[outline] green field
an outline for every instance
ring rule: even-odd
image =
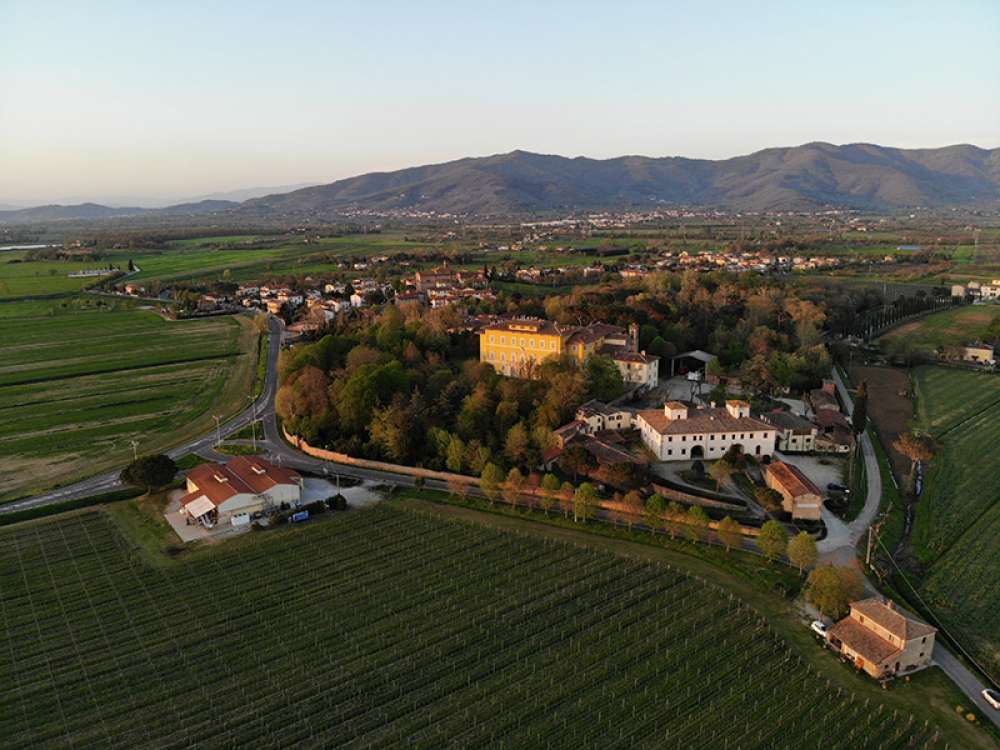
[[[918,504],[914,536],[914,550],[927,568],[922,587],[924,596],[939,615],[966,636],[966,647],[971,641],[977,653],[995,672],[1000,671],[1000,587],[996,582],[997,563],[1000,559],[1000,463],[997,459],[997,447],[1000,443],[1000,375],[924,366],[915,372],[918,399],[917,424],[932,433],[941,443],[927,473],[925,490]]]
[[[151,453],[212,429],[212,414],[229,415],[241,409],[252,389],[257,363],[257,334],[249,320],[230,316],[170,323],[151,311],[123,309],[112,311],[48,305],[57,314],[38,317],[36,303],[9,303],[15,315],[4,318],[3,357],[0,361],[0,499],[9,499],[122,465],[131,454],[130,439],[139,441],[139,452]],[[97,304],[88,296],[80,304]]]
[[[367,747],[644,748],[925,748],[946,746],[935,725],[891,707],[891,694],[875,689],[860,699],[815,673],[757,612],[722,590],[668,566],[574,544],[437,518],[402,508],[381,506],[295,527],[247,536],[155,565],[119,531],[110,514],[94,512],[0,530],[0,746],[14,748]]]
[[[985,330],[996,317],[1000,317],[1000,305],[967,305],[935,313],[904,324],[894,329],[880,340],[884,346],[890,346],[895,339],[909,339],[915,350],[933,353],[944,347],[964,344],[981,338]]]
[[[71,278],[67,275],[74,271],[106,267],[109,260],[88,262],[66,261],[24,261],[24,251],[0,251],[0,300],[24,297],[76,292],[86,285],[99,281],[101,277]]]

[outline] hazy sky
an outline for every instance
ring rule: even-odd
[[[0,203],[51,200],[145,201],[174,199],[233,189],[331,180],[355,174],[512,150],[606,157],[629,153],[717,158],[816,140],[922,147],[969,142],[985,147],[1000,147],[1000,0],[918,2],[840,1],[738,2],[438,2],[224,2],[171,0],[91,3],[0,0]]]

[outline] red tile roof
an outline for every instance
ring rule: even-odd
[[[936,633],[935,628],[923,622],[907,616],[899,610],[891,601],[885,602],[879,596],[851,603],[851,609],[864,616],[905,641]]]
[[[774,460],[767,466],[766,471],[775,482],[781,485],[791,497],[799,497],[806,494],[814,494],[821,497],[822,493],[818,487],[797,467],[779,460]]]
[[[880,664],[901,650],[861,624],[855,619],[849,617],[840,621],[831,627],[828,632],[828,638],[835,639],[846,645],[865,659],[875,664]]]
[[[260,494],[280,484],[299,483],[301,476],[294,470],[276,466],[255,456],[238,456],[224,464],[206,463],[198,466],[189,471],[187,478],[198,489],[184,495],[180,502],[184,506],[203,496],[208,498],[214,505],[218,506],[235,495],[243,493]]]
[[[752,417],[734,417],[725,409],[688,409],[688,418],[670,420],[661,409],[638,411],[638,416],[660,434],[704,434],[729,432],[776,431],[774,427]],[[667,405],[676,408],[688,408],[683,403],[671,402]]]

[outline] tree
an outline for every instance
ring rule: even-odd
[[[768,561],[772,561],[776,559],[786,551],[787,545],[787,532],[782,524],[774,520],[769,520],[762,525],[761,531],[757,539],[757,544],[764,556]]]
[[[557,477],[554,474],[548,473],[543,476],[540,487],[543,491],[540,497],[539,502],[546,516],[548,515],[555,502],[555,493],[559,491],[560,483]]]
[[[177,467],[173,460],[164,454],[156,454],[140,457],[128,465],[120,474],[121,481],[130,485],[144,488],[147,492],[168,485],[173,479],[177,471]]]
[[[802,531],[790,540],[787,545],[787,555],[790,561],[797,566],[801,575],[804,569],[810,567],[816,562],[817,556],[817,549],[815,540],[806,532]]]
[[[718,525],[717,530],[717,534],[720,541],[729,553],[732,548],[741,546],[742,536],[740,524],[727,515]]]
[[[911,474],[919,460],[925,462],[933,459],[935,444],[933,440],[929,435],[916,432],[912,430],[901,435],[893,442],[893,446],[896,450],[910,459],[911,463]]]
[[[643,502],[642,497],[637,490],[630,490],[623,498],[622,502],[625,507],[626,512],[624,518],[628,528],[631,532],[635,519],[635,517],[643,512]]]
[[[501,484],[504,480],[504,476],[500,468],[492,463],[488,463],[484,468],[481,474],[480,481],[480,486],[483,492],[492,505],[500,497]]]
[[[518,422],[511,427],[506,434],[505,443],[505,453],[510,460],[518,465],[527,466],[529,461],[531,446],[529,435],[527,430],[523,422]]]
[[[723,482],[729,479],[735,470],[733,466],[727,459],[720,459],[713,462],[708,469],[709,476],[715,481],[717,489],[720,489]]]
[[[464,464],[466,447],[460,438],[456,435],[451,437],[447,445],[446,452],[446,466],[449,471],[456,473],[461,473]]]
[[[524,485],[525,479],[520,470],[515,467],[508,472],[504,485],[504,498],[513,508],[517,507],[520,499],[520,495]]]
[[[864,583],[860,572],[855,566],[842,566],[824,565],[816,568],[808,575],[805,592],[807,600],[813,604],[824,614],[837,620],[848,612],[850,603],[861,597],[864,592]]]
[[[591,518],[597,509],[598,501],[598,496],[596,490],[593,485],[588,482],[583,482],[575,491],[573,497],[573,510],[575,522],[581,521],[585,522]]]
[[[559,466],[565,473],[572,474],[575,482],[578,478],[579,474],[583,473],[594,466],[594,460],[592,455],[583,447],[579,445],[571,445],[564,450],[558,459]]]
[[[853,401],[853,408],[851,420],[853,433],[857,436],[864,432],[867,421],[867,411],[868,399],[867,386],[866,382],[862,382],[855,394]]]
[[[585,383],[588,397],[604,401],[610,401],[621,395],[625,388],[621,373],[614,361],[609,356],[596,354],[588,357],[584,366]]]
[[[709,524],[709,519],[706,513],[700,506],[692,505],[687,511],[685,519],[686,523],[684,531],[689,540],[694,543],[702,540]]]
[[[671,501],[667,508],[666,513],[667,522],[666,524],[671,540],[675,540],[680,530],[684,527],[685,511],[684,506],[680,503],[676,501]]]
[[[655,534],[656,530],[662,525],[662,517],[666,507],[665,499],[660,494],[654,494],[645,500],[644,511],[644,520],[651,533]]]
[[[564,517],[568,518],[569,508],[568,502],[572,497],[575,490],[574,485],[567,481],[564,481],[560,488],[560,493],[564,496],[561,500],[564,513]]]

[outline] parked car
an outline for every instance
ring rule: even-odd
[[[1000,710],[1000,691],[989,689],[983,689],[982,694],[983,698],[994,708]]]
[[[815,633],[824,638],[826,637],[827,631],[827,625],[819,620],[815,620],[811,623],[810,627]]]
[[[833,492],[838,492],[846,494],[850,494],[850,490],[846,486],[836,483],[829,483],[827,486],[827,490]]]

